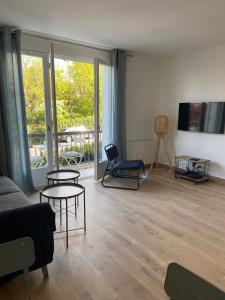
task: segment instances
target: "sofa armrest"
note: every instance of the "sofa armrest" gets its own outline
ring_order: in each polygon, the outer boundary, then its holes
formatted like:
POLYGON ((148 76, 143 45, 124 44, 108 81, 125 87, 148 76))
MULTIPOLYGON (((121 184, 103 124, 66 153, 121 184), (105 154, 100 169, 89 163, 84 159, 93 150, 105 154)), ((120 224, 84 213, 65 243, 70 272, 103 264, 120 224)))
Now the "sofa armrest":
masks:
MULTIPOLYGON (((33 241, 34 245, 35 253, 35 261, 29 270, 33 270, 44 267, 53 260, 54 246, 54 240, 53 233, 56 229, 55 224, 55 214, 48 203, 38 203, 19 208, 9 210, 0 212, 0 243, 2 243, 13 240, 23 237, 31 237, 33 241)), ((1 277, 0 278, 0 284, 4 283, 18 275, 22 273, 20 271, 1 277)))
POLYGON ((35 236, 37 237, 47 233, 46 232, 52 233, 56 230, 55 225, 55 214, 48 203, 39 203, 37 204, 30 205, 23 207, 9 210, 0 212, 0 243, 6 242, 13 239, 19 238, 23 236, 35 236))

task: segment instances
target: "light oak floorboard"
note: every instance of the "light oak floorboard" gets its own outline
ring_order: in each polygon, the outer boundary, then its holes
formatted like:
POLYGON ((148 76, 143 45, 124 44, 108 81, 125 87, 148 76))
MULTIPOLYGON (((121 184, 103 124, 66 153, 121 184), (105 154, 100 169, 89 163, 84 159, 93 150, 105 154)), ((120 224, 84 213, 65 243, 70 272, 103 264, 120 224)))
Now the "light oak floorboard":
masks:
MULTIPOLYGON (((164 291, 164 283, 167 267, 170 262, 176 261, 204 278, 225 291, 225 184, 211 181, 205 184, 195 185, 191 182, 181 179, 175 179, 169 170, 153 170, 152 177, 141 183, 140 191, 128 191, 103 188, 99 183, 95 183, 92 179, 80 181, 86 187, 87 195, 87 231, 86 236, 81 232, 71 233, 69 240, 69 250, 66 249, 64 239, 60 236, 55 236, 55 248, 54 261, 48 266, 49 276, 48 280, 43 280, 41 269, 30 273, 32 295, 32 299, 43 300, 126 300, 164 300, 168 299, 164 291)), ((14 300, 27 299, 26 290, 22 277, 18 277, 0 288, 0 300, 14 300)), ((38 194, 32 196, 32 201, 38 201, 38 194)))

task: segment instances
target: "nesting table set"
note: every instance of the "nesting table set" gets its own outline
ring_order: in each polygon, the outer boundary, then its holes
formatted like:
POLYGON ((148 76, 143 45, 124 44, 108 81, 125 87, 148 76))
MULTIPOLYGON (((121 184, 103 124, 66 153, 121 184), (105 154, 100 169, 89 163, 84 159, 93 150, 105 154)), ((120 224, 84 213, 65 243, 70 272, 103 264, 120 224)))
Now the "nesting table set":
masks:
POLYGON ((66 233, 66 246, 68 249, 68 239, 69 231, 84 229, 84 232, 86 232, 86 208, 85 189, 82 185, 78 184, 78 179, 80 176, 80 172, 73 170, 56 170, 54 171, 48 172, 46 176, 48 184, 40 193, 40 202, 42 202, 44 197, 50 203, 51 199, 53 202, 53 206, 59 208, 59 210, 55 212, 60 214, 60 225, 61 229, 62 229, 62 217, 64 211, 66 218, 65 221, 66 225, 65 230, 61 230, 56 232, 57 233, 66 233), (79 196, 83 197, 83 227, 69 229, 68 214, 70 213, 74 214, 75 218, 77 217, 77 209, 79 205, 79 196), (71 211, 71 208, 74 208, 74 211, 71 211), (74 203, 68 203, 72 201, 74 203))

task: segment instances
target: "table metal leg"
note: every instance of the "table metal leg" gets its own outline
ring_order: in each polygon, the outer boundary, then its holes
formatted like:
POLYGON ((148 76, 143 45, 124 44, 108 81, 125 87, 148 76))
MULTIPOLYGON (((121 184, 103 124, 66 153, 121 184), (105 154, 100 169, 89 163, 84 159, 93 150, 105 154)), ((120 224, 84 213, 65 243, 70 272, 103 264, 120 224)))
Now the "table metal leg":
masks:
POLYGON ((77 196, 75 196, 75 219, 77 216, 77 196))
MULTIPOLYGON (((66 241, 66 247, 67 249, 69 245, 69 214, 73 212, 68 210, 74 205, 70 205, 68 204, 68 200, 70 200, 70 199, 75 201, 74 206, 75 206, 75 219, 77 216, 77 211, 79 203, 79 196, 72 194, 69 198, 67 197, 60 198, 56 197, 57 200, 59 200, 59 206, 55 205, 60 208, 60 210, 55 212, 60 212, 60 224, 61 230, 56 232, 58 233, 60 232, 66 234, 64 237, 65 237, 66 241), (65 210, 66 218, 65 230, 62 229, 63 217, 63 210, 65 210), (65 199, 65 207, 63 203, 63 202, 65 199)), ((83 219, 84 224, 82 228, 82 226, 77 226, 74 228, 70 229, 71 230, 75 230, 84 229, 85 234, 86 232, 86 199, 85 188, 81 186, 82 191, 80 195, 81 198, 83 192, 83 208, 84 212, 83 219)), ((50 198, 44 195, 40 191, 40 203, 43 201, 42 196, 46 198, 47 198, 47 202, 50 203, 50 200, 53 200, 53 206, 55 201, 54 197, 50 198)), ((78 182, 78 178, 74 179, 74 182, 78 182)), ((48 182, 49 184, 50 186, 50 182, 48 182)))
POLYGON ((60 226, 62 226, 62 200, 60 197, 60 226))
POLYGON ((86 234, 86 202, 85 189, 83 195, 84 209, 84 230, 86 234))
POLYGON ((68 200, 69 199, 65 198, 66 202, 66 246, 68 249, 68 200))

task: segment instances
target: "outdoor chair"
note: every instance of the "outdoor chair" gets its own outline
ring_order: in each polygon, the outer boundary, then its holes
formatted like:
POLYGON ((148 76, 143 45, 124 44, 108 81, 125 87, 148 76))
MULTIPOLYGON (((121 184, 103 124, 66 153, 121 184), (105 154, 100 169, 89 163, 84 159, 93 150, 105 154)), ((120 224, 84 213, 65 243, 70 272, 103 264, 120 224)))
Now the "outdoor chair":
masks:
POLYGON ((168 267, 165 283, 165 293, 169 296, 171 300, 225 300, 225 292, 219 289, 210 283, 180 265, 176 263, 171 263, 168 267))
POLYGON ((132 190, 138 190, 139 188, 140 179, 144 179, 140 177, 140 169, 144 170, 143 171, 143 175, 145 174, 145 170, 144 163, 142 160, 119 160, 118 162, 118 156, 119 154, 117 148, 114 144, 110 144, 104 147, 106 155, 108 160, 106 169, 102 180, 102 184, 104 187, 121 189, 132 190), (109 176, 116 178, 120 178, 133 179, 137 181, 137 186, 134 188, 122 186, 106 185, 104 182, 106 176, 110 175, 109 176), (135 171, 137 175, 131 175, 128 173, 135 171))

